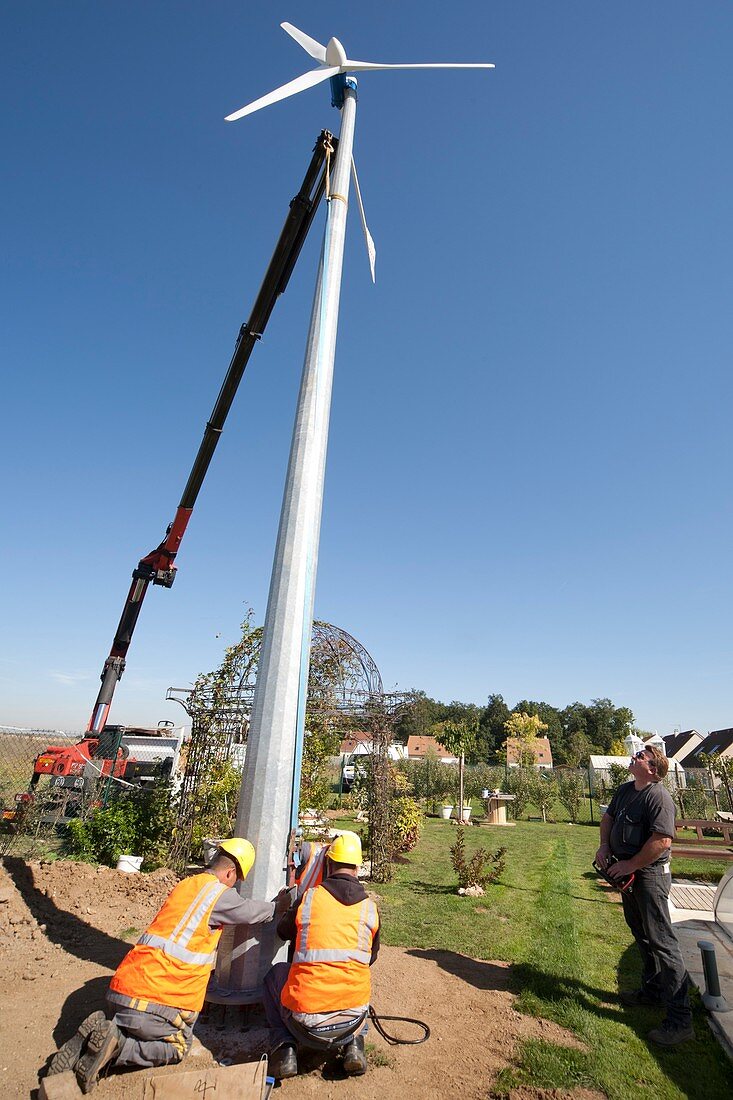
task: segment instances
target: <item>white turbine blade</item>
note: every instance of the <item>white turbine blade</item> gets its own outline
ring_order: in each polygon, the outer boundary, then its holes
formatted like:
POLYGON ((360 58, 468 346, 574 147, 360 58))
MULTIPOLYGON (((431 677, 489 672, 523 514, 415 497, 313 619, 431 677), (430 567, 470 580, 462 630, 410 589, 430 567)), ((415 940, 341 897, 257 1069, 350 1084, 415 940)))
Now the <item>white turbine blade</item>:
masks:
POLYGON ((492 63, 434 63, 412 64, 384 64, 364 62, 347 59, 346 65, 341 68, 343 72, 353 72, 373 70, 404 69, 492 69, 496 66, 492 63))
POLYGON ((375 284, 375 272, 376 250, 374 242, 367 225, 360 187, 357 174, 355 162, 352 156, 351 164, 352 172, 362 225, 366 243, 372 281, 375 284))
POLYGON ((309 36, 287 21, 280 24, 280 27, 292 38, 312 57, 321 63, 325 63, 326 59, 326 47, 309 36))
POLYGON ((310 71, 265 95, 226 117, 226 121, 235 121, 260 109, 293 95, 328 79, 339 72, 338 67, 324 67, 319 69, 310 71))

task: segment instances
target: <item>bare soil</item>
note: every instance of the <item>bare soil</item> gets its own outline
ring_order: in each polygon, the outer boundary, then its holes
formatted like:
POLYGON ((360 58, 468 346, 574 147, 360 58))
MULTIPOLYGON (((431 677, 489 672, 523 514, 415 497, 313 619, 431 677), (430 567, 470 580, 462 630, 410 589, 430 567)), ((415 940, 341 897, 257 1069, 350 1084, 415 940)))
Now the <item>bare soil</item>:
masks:
MULTIPOLYGON (((33 1098, 50 1056, 67 1040, 87 1014, 102 1007, 111 972, 152 918, 177 879, 169 870, 134 875, 72 862, 37 863, 7 857, 0 869, 0 964, 2 1025, 0 1029, 0 1097, 33 1098)), ((428 1022, 432 1037, 418 1046, 390 1046, 372 1029, 369 1036, 370 1070, 363 1078, 345 1078, 328 1065, 315 1064, 297 1078, 283 1082, 276 1094, 287 1100, 315 1097, 343 1100, 420 1100, 458 1094, 464 1100, 486 1100, 499 1071, 511 1064, 518 1041, 535 1036, 564 1046, 578 1046, 578 1040, 555 1024, 518 1013, 508 987, 510 969, 507 963, 479 961, 452 952, 384 947, 373 970, 373 1002, 380 1015, 410 1016, 428 1022)), ((267 1046, 267 1031, 253 1010, 215 1009, 199 1021, 194 1049, 181 1067, 112 1075, 101 1081, 94 1095, 100 1100, 142 1100, 146 1077, 212 1065, 226 1058, 236 1062, 255 1060, 267 1046)), ((522 1088, 512 1091, 510 1100, 593 1100, 585 1089, 570 1093, 522 1088)), ((386 1021, 386 1029, 407 1037, 417 1033, 386 1021)))

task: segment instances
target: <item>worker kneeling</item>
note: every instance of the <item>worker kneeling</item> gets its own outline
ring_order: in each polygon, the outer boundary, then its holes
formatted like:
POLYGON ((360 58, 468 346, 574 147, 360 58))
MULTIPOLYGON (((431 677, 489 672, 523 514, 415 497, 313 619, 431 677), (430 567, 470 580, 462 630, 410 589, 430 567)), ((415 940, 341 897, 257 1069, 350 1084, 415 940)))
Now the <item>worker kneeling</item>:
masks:
POLYGON ((297 1049, 336 1051, 343 1060, 344 1071, 351 1076, 365 1073, 367 1066, 364 1042, 371 991, 369 966, 376 960, 379 946, 379 919, 377 909, 356 876, 362 860, 361 842, 356 834, 347 831, 336 838, 327 850, 328 874, 318 886, 306 890, 295 906, 281 918, 276 929, 281 939, 293 941, 292 962, 275 964, 265 976, 263 999, 269 1025, 273 1032, 269 1064, 270 1072, 277 1080, 294 1076, 298 1073, 297 1049))
POLYGON ((192 1045, 194 1025, 203 1004, 223 925, 264 923, 286 911, 291 895, 284 889, 273 902, 242 899, 233 887, 246 877, 254 862, 256 852, 249 841, 235 838, 221 842, 213 863, 205 872, 182 880, 172 891, 147 930, 124 958, 111 981, 107 997, 107 1018, 101 1011, 92 1014, 50 1062, 49 1075, 75 1069, 82 1092, 89 1093, 95 1086, 101 1071, 110 1066, 129 1068, 150 1068, 182 1061, 192 1045))

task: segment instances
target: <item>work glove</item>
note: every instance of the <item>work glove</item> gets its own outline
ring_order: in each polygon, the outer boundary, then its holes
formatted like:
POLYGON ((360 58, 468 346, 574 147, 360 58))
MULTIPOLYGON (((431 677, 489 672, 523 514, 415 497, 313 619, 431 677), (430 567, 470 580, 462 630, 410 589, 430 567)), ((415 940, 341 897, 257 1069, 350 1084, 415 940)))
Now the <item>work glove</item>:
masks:
POLYGON ((275 908, 275 916, 280 917, 289 910, 295 899, 297 889, 284 887, 280 891, 274 900, 275 908))

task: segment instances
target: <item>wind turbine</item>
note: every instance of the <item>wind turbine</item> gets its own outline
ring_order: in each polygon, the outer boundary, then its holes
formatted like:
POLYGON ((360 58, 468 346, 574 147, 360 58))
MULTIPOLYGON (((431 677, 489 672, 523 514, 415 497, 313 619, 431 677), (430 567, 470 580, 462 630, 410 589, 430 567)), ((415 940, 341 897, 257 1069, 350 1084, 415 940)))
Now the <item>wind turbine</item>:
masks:
POLYGON ((281 26, 310 56, 319 62, 319 68, 307 72, 227 116, 225 121, 235 121, 262 108, 305 90, 335 76, 367 71, 405 69, 493 69, 495 65, 488 63, 444 63, 388 64, 351 60, 347 58, 345 50, 340 41, 334 37, 324 46, 288 22, 282 22, 281 26))
MULTIPOLYGON (((280 26, 320 65, 227 116, 231 122, 330 79, 333 105, 341 110, 341 130, 327 198, 327 215, 275 553, 235 831, 235 835, 248 837, 256 847, 257 859, 241 890, 248 897, 273 897, 283 885, 287 851, 298 822, 298 800, 323 489, 347 211, 357 99, 355 73, 393 69, 492 69, 494 64, 478 63, 387 64, 349 60, 339 39, 331 38, 326 47, 286 21, 280 26)), ((207 998, 231 1003, 259 1000, 262 978, 272 962, 286 956, 271 924, 238 930, 220 946, 215 982, 207 998)), ((373 251, 355 176, 356 191, 373 271, 373 251)))

